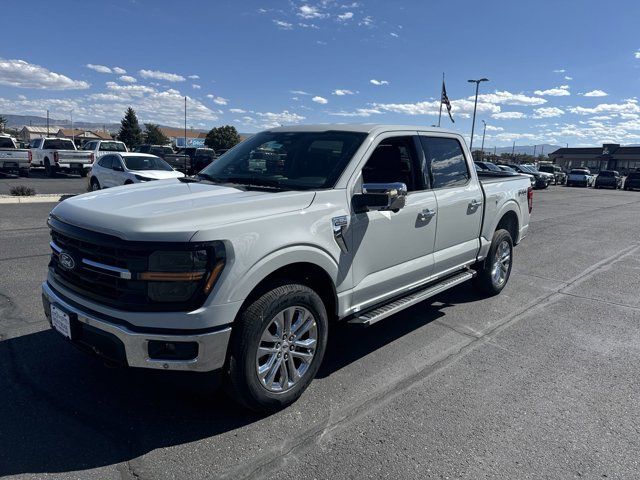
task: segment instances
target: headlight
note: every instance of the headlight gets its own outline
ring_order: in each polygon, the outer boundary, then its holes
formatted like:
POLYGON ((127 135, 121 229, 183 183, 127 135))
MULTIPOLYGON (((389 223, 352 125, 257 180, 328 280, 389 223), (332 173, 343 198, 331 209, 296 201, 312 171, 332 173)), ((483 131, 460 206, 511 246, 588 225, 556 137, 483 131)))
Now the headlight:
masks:
POLYGON ((207 295, 213 288, 225 265, 224 246, 217 241, 212 247, 188 251, 156 251, 149 256, 148 265, 148 271, 139 273, 138 279, 148 281, 147 291, 149 299, 155 302, 184 302, 198 295, 207 295))
POLYGON ((140 181, 143 182, 155 180, 157 179, 151 178, 150 178, 135 174, 135 178, 140 181))

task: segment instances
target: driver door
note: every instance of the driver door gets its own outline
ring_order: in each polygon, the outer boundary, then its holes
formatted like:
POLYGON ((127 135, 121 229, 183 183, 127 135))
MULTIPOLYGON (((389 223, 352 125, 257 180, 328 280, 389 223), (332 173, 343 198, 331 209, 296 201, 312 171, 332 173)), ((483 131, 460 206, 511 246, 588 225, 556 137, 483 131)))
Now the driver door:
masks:
POLYGON ((395 132, 379 136, 372 147, 356 184, 356 191, 361 191, 363 184, 401 182, 406 184, 408 192, 404 208, 397 211, 370 211, 363 213, 352 213, 349 251, 353 257, 351 266, 353 283, 352 305, 358 310, 386 300, 426 281, 433 273, 433 251, 435 242, 437 205, 434 193, 428 187, 428 180, 423 173, 424 157, 416 132, 395 132))

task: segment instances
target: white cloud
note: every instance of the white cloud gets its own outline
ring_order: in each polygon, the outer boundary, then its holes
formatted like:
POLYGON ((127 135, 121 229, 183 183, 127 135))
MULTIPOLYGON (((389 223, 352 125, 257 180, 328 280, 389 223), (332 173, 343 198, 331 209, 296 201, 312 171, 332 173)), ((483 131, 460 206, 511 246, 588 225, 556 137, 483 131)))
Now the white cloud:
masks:
POLYGON ((330 115, 346 117, 368 117, 374 114, 380 114, 384 113, 381 110, 373 108, 359 108, 351 112, 347 111, 329 112, 330 115))
POLYGON ((91 85, 84 81, 73 80, 67 76, 50 71, 44 67, 21 60, 15 59, 6 59, 0 58, 0 84, 21 88, 60 90, 87 89, 91 85))
POLYGON ((585 98, 586 97, 602 97, 607 96, 609 95, 605 92, 601 90, 597 89, 584 93, 585 98))
POLYGON ((315 24, 311 23, 311 24, 300 22, 297 25, 303 28, 315 29, 319 29, 319 27, 315 24))
POLYGON ((509 111, 507 112, 499 112, 492 114, 492 118, 499 119, 519 119, 526 118, 526 116, 523 112, 509 111))
POLYGON ((128 72, 124 69, 116 66, 117 67, 113 67, 112 69, 115 74, 122 75, 126 74, 128 72))
POLYGON ((131 76, 125 75, 123 75, 119 77, 119 80, 128 83, 136 83, 137 81, 137 79, 131 76))
POLYGON ((582 115, 597 115, 602 114, 606 115, 615 114, 636 114, 640 113, 640 107, 635 101, 627 101, 626 103, 620 104, 600 104, 591 108, 581 106, 569 108, 570 113, 582 115))
MULTIPOLYGON (((439 100, 433 101, 425 101, 413 103, 395 104, 387 104, 373 103, 374 109, 397 113, 411 115, 438 115, 440 104, 439 100)), ((460 99, 451 101, 453 114, 458 116, 467 117, 473 112, 474 102, 464 99, 460 99)), ((500 112, 500 107, 491 103, 479 102, 477 106, 477 111, 481 113, 496 113, 500 112)))
POLYGON ((232 113, 241 114, 246 113, 246 111, 242 109, 236 108, 232 108, 228 111, 232 113))
POLYGON ((350 95, 354 95, 356 92, 346 89, 337 89, 332 92, 333 95, 341 96, 350 95))
MULTIPOLYGON (((531 97, 520 93, 516 94, 506 91, 495 91, 494 93, 482 94, 478 96, 478 100, 489 103, 509 105, 515 105, 532 106, 541 105, 547 102, 547 100, 539 97, 531 97)), ((467 98, 473 100, 473 96, 467 98)))
POLYGON ((285 110, 279 113, 271 112, 259 112, 249 111, 254 116, 244 116, 237 120, 235 120, 246 126, 265 129, 274 128, 286 124, 292 124, 299 123, 305 119, 305 117, 295 113, 285 110))
POLYGON ((313 102, 321 104, 327 104, 328 102, 329 101, 325 98, 320 96, 314 96, 312 99, 313 102))
POLYGON ((556 69, 558 70, 553 70, 554 73, 564 73, 567 71, 564 69, 556 69))
POLYGON ((390 82, 386 80, 382 80, 372 79, 371 78, 370 83, 377 86, 385 85, 389 85, 390 82))
POLYGON ((559 108, 555 107, 544 107, 540 108, 534 109, 534 113, 533 118, 539 119, 542 118, 548 118, 557 117, 563 115, 565 112, 559 108))
POLYGON ((168 81, 173 82, 181 82, 187 80, 181 75, 177 74, 158 71, 148 70, 143 69, 139 71, 139 75, 144 78, 152 78, 152 79, 168 81))
POLYGON ((350 20, 352 19, 354 15, 353 12, 349 12, 346 12, 343 14, 338 15, 337 18, 340 21, 345 21, 350 20))
POLYGON ((201 76, 193 74, 195 75, 190 75, 186 78, 188 78, 193 80, 200 79, 200 77, 201 76))
POLYGON ((568 81, 574 80, 573 79, 573 77, 569 76, 564 76, 564 79, 568 81))
POLYGON ((286 30, 290 30, 294 27, 293 26, 292 24, 285 21, 279 20, 273 20, 274 24, 278 26, 279 29, 286 30))
POLYGON ((142 85, 120 85, 114 82, 107 82, 106 85, 109 90, 122 93, 133 96, 141 96, 144 94, 158 92, 153 88, 148 86, 142 85))
POLYGON ((537 90, 534 92, 536 95, 547 96, 570 96, 569 85, 560 85, 562 86, 544 90, 537 90))
POLYGON ((299 16, 305 19, 326 18, 327 14, 320 12, 317 6, 313 6, 306 4, 299 7, 298 16, 299 16))
POLYGON ((192 84, 192 88, 197 90, 201 89, 201 86, 197 84, 192 84))
POLYGON ((368 27, 372 25, 373 23, 373 18, 370 16, 366 16, 357 24, 360 26, 364 26, 368 27))
POLYGON ((498 131, 504 131, 504 128, 502 127, 498 127, 491 125, 486 125, 486 130, 491 132, 492 131, 500 132, 498 131))
POLYGON ((108 67, 103 65, 91 64, 87 64, 86 67, 100 73, 112 73, 112 69, 108 67))
POLYGON ((391 31, 390 36, 397 38, 400 36, 397 33, 393 32, 392 33, 391 31))
POLYGON ((214 103, 218 105, 227 105, 228 101, 228 99, 221 97, 216 96, 212 94, 207 94, 206 97, 213 100, 214 103))
POLYGON ((640 59, 640 49, 638 50, 634 53, 634 57, 637 59, 640 59))

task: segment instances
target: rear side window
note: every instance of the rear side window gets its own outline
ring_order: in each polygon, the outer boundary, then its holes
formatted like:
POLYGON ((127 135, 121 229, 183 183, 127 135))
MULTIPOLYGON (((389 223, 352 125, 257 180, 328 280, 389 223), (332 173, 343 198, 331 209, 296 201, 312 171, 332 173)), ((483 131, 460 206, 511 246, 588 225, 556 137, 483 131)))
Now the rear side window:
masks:
POLYGON ((469 181, 470 175, 461 145, 458 140, 452 138, 432 137, 420 136, 428 167, 431 173, 431 184, 434 189, 441 188, 445 188, 464 185, 469 181))
POLYGON ((112 169, 113 157, 112 155, 106 155, 101 158, 98 163, 100 166, 105 168, 112 169))

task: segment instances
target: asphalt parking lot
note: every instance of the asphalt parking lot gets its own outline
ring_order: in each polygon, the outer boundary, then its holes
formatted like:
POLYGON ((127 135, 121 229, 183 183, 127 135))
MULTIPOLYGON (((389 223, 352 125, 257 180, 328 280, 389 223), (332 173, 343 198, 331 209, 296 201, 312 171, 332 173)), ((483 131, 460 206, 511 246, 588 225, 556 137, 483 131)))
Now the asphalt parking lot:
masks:
POLYGON ((87 178, 82 178, 81 176, 62 173, 58 173, 54 178, 49 178, 45 175, 43 170, 32 170, 28 178, 23 177, 11 176, 11 178, 6 178, 6 176, 0 176, 0 195, 9 195, 11 187, 23 185, 33 188, 37 194, 74 194, 85 193, 87 190, 87 178))
POLYGON ((634 192, 553 187, 535 193, 530 235, 515 251, 513 273, 507 288, 497 297, 482 299, 466 284, 363 330, 340 324, 332 329, 325 361, 315 382, 295 405, 272 416, 258 416, 241 409, 216 390, 212 376, 113 369, 77 351, 49 328, 41 311, 39 286, 45 276, 48 257, 46 217, 53 204, 0 205, 0 263, 3 272, 0 294, 0 475, 18 478, 369 478, 640 478, 640 462, 640 193, 634 192))

